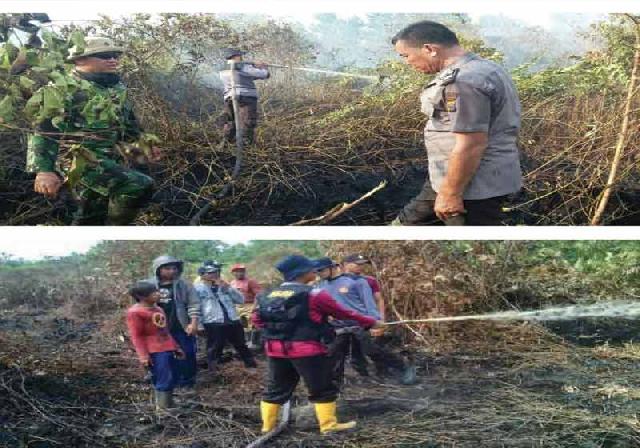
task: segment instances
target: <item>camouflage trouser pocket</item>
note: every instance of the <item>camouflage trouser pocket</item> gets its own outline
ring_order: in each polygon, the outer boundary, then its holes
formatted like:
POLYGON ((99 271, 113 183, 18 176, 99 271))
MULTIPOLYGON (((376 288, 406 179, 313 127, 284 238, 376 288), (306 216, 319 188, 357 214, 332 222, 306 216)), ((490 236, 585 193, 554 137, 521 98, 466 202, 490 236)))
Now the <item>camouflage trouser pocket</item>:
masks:
POLYGON ((114 225, 123 225, 128 224, 135 219, 139 209, 150 199, 153 189, 153 179, 137 171, 118 165, 115 161, 107 160, 85 171, 76 186, 76 193, 79 199, 79 208, 73 221, 77 224, 87 224, 98 225, 103 224, 107 221, 114 225))
POLYGON ((88 190, 106 197, 112 198, 116 198, 121 196, 133 198, 144 195, 153 185, 153 180, 149 177, 139 172, 120 165, 116 162, 111 160, 102 161, 95 167, 90 168, 85 171, 79 181, 79 193, 82 197, 81 191, 88 190))

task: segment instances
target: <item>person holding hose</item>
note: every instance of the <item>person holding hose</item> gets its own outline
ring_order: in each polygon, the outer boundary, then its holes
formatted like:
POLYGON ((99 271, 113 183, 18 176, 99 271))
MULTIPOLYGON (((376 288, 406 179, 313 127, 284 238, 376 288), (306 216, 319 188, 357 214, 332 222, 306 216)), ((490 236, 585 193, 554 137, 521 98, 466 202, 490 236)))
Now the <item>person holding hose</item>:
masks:
POLYGON ((265 64, 243 62, 244 52, 236 49, 227 49, 224 56, 231 68, 220 72, 220 78, 224 86, 224 116, 225 120, 223 130, 225 140, 230 143, 234 143, 236 138, 236 121, 233 104, 233 96, 236 95, 239 111, 239 121, 242 129, 243 143, 247 146, 253 144, 257 118, 258 93, 254 81, 268 79, 271 75, 265 64))
POLYGON ((281 285, 260 295, 252 319, 255 326, 262 329, 268 363, 267 385, 261 402, 262 432, 267 433, 275 429, 281 406, 289 400, 302 376, 309 393, 309 401, 313 402, 321 434, 328 434, 355 428, 356 422, 338 423, 336 414, 338 389, 332 375, 333 363, 326 346, 334 338, 334 332, 328 321, 329 317, 350 320, 366 328, 376 327, 380 324, 374 319, 349 310, 338 304, 327 292, 308 285, 316 280, 316 263, 300 254, 283 257, 275 266, 285 279, 281 285))

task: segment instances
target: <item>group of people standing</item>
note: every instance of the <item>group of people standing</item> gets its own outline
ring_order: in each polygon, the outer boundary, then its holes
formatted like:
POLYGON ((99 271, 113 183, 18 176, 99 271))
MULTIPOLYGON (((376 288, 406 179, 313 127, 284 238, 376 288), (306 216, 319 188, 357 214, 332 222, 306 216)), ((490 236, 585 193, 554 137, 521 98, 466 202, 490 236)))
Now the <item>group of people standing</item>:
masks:
POLYGON ((341 425, 336 422, 336 399, 343 384, 346 359, 351 355, 353 368, 362 376, 369 375, 367 357, 372 360, 378 375, 387 375, 390 370, 399 372, 399 381, 404 384, 415 383, 415 369, 385 346, 383 331, 370 328, 382 326, 384 304, 377 279, 362 275, 362 267, 370 262, 360 254, 346 256, 339 264, 328 258, 312 260, 299 255, 286 256, 275 265, 285 280, 279 286, 265 290, 253 279, 247 278, 245 265, 236 264, 230 269, 235 278, 229 283, 222 279, 222 264, 211 260, 206 261, 198 269, 198 280, 192 285, 183 279, 184 263, 175 257, 165 255, 153 260, 153 277, 137 282, 129 291, 137 303, 128 309, 127 320, 132 342, 142 365, 150 370, 156 396, 156 407, 161 413, 173 406, 173 389, 180 388, 187 395, 195 395, 197 333, 204 332, 207 343, 207 362, 209 371, 215 374, 227 342, 233 346, 246 368, 257 368, 257 363, 246 341, 256 348, 262 344, 267 358, 267 380, 261 406, 264 432, 270 432, 275 426, 280 407, 290 399, 300 379, 304 380, 309 392, 309 401, 314 403, 321 431, 325 433, 352 427, 356 423, 341 425))
POLYGON ((164 254, 153 261, 151 278, 136 283, 130 290, 131 295, 137 303, 128 310, 127 322, 132 341, 142 365, 149 368, 156 393, 157 408, 169 408, 172 403, 172 392, 174 388, 183 389, 187 395, 194 395, 197 369, 197 333, 204 333, 207 344, 207 362, 209 371, 215 373, 221 360, 224 347, 228 343, 234 347, 247 368, 257 367, 254 357, 246 344, 242 316, 247 323, 249 311, 260 289, 256 281, 246 277, 246 268, 242 265, 233 265, 232 272, 236 278, 229 284, 221 278, 222 264, 207 260, 198 269, 198 280, 192 285, 183 278, 184 261, 164 254), (161 352, 171 352, 161 356, 162 360, 156 360, 161 352))

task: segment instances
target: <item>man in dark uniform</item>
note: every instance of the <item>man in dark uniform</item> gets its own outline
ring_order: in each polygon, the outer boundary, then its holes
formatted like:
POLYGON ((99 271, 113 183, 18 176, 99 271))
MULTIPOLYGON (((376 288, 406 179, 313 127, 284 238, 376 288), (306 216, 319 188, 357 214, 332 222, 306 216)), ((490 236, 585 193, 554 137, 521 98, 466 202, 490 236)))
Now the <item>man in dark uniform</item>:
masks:
POLYGON ((429 165, 429 176, 421 191, 400 213, 393 224, 412 225, 431 223, 438 219, 449 225, 500 225, 503 219, 502 206, 507 196, 518 191, 522 185, 517 138, 520 126, 520 105, 517 93, 511 78, 501 66, 467 51, 461 47, 455 34, 446 27, 436 22, 423 21, 407 26, 392 39, 396 51, 413 67, 420 72, 436 75, 427 85, 421 96, 422 111, 428 118, 424 133, 429 165))
POLYGON ((261 404, 262 432, 267 433, 275 428, 280 407, 289 400, 302 376, 309 393, 309 399, 314 405, 321 433, 325 434, 354 428, 356 422, 338 423, 336 415, 336 403, 338 388, 332 378, 333 363, 326 346, 332 336, 332 330, 328 323, 328 317, 352 321, 356 326, 373 327, 378 324, 375 319, 347 309, 339 304, 326 292, 307 285, 315 280, 316 264, 304 256, 290 255, 277 262, 276 267, 282 274, 285 281, 278 288, 260 294, 252 319, 255 326, 262 329, 268 361, 268 381, 261 404))

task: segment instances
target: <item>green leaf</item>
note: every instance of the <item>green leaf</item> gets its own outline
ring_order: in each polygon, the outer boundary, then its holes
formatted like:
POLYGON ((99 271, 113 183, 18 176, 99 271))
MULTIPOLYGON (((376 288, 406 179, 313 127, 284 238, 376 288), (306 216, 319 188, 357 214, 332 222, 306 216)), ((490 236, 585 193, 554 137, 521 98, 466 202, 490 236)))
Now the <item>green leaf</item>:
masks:
POLYGON ((0 68, 7 70, 11 67, 10 55, 8 50, 6 48, 2 48, 1 50, 0 48, 0 68))
POLYGON ((27 50, 26 53, 26 61, 29 66, 32 66, 39 65, 39 56, 37 51, 35 50, 27 50))
POLYGON ((21 76, 20 75, 19 80, 20 85, 23 89, 31 91, 33 87, 36 83, 27 77, 25 76, 21 76))
POLYGON ((42 103, 43 95, 44 95, 42 89, 34 94, 27 102, 25 106, 25 112, 29 118, 35 118, 38 114, 42 103))
POLYGON ((64 122, 65 118, 64 115, 58 115, 60 116, 53 117, 51 121, 53 126, 57 129, 62 129, 61 126, 64 122))
POLYGON ((150 145, 157 144, 161 143, 161 139, 156 135, 152 133, 143 133, 140 138, 140 140, 141 144, 145 144, 150 145))
POLYGON ((54 86, 49 85, 42 88, 35 93, 27 102, 25 108, 26 113, 31 117, 36 119, 37 121, 41 121, 58 116, 64 113, 64 97, 63 92, 54 86))
POLYGON ((0 122, 6 123, 12 121, 14 117, 15 113, 15 109, 14 100, 12 96, 6 95, 0 102, 0 122))
POLYGON ((138 145, 142 150, 145 155, 149 158, 152 156, 151 150, 155 144, 161 143, 160 139, 157 135, 150 133, 142 133, 138 141, 138 145))
POLYGON ((46 86, 43 90, 44 95, 43 98, 43 106, 41 111, 45 116, 47 118, 51 118, 59 113, 64 110, 64 98, 61 91, 55 87, 51 86, 46 86))

